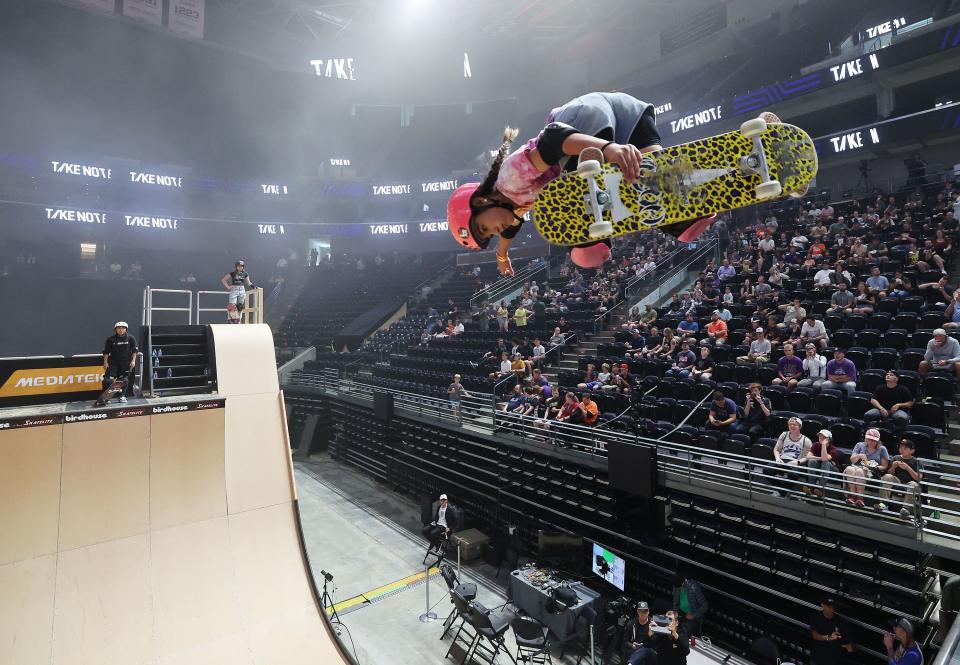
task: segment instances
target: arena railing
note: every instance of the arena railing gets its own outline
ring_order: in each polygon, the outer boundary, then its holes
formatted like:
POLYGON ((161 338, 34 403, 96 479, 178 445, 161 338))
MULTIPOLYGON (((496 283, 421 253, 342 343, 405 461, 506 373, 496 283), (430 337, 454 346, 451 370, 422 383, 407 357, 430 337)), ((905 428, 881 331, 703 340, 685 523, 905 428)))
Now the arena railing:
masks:
POLYGON ((515 273, 512 277, 500 280, 486 288, 476 292, 471 296, 470 303, 471 310, 477 310, 484 301, 491 302, 496 302, 515 291, 521 290, 523 284, 537 276, 548 271, 552 261, 556 258, 548 256, 536 260, 515 273))
POLYGON ((630 303, 653 297, 651 302, 659 302, 668 293, 675 291, 678 285, 677 278, 682 274, 686 274, 694 264, 702 261, 705 266, 710 257, 717 258, 719 250, 718 240, 714 238, 699 246, 691 253, 687 247, 680 248, 662 258, 655 269, 628 281, 621 298, 613 307, 594 317, 593 330, 595 335, 605 327, 613 314, 629 311, 630 303), (678 264, 677 259, 684 253, 687 253, 678 264))
MULTIPOLYGON (((937 539, 954 543, 960 541, 960 464, 923 458, 921 492, 912 495, 905 486, 872 478, 855 479, 864 486, 864 498, 874 501, 881 490, 891 496, 882 500, 891 508, 906 506, 910 519, 901 519, 896 511, 881 514, 846 503, 847 485, 851 479, 836 471, 822 471, 784 465, 773 460, 639 436, 632 433, 553 421, 547 430, 533 423, 538 419, 497 411, 487 396, 466 398, 462 401, 460 422, 472 430, 487 434, 511 433, 520 440, 547 441, 559 446, 606 458, 608 446, 614 441, 657 448, 659 470, 674 487, 698 487, 752 501, 769 501, 783 498, 803 500, 806 514, 830 519, 832 511, 841 511, 860 521, 882 521, 902 528, 918 541, 937 539), (822 496, 814 496, 813 489, 821 490, 822 496), (805 485, 811 493, 802 491, 805 485)), ((456 421, 449 400, 414 394, 338 377, 335 371, 318 375, 300 374, 294 377, 293 385, 311 386, 334 394, 372 400, 374 391, 393 394, 396 408, 440 421, 456 421)))

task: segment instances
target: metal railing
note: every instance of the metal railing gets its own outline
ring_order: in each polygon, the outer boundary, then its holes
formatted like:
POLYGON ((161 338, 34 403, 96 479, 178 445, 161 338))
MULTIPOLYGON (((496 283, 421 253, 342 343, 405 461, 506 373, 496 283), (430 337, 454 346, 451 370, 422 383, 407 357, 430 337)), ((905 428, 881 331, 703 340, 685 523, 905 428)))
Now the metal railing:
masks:
POLYGON ((717 239, 711 239, 683 259, 679 264, 661 269, 660 264, 672 264, 680 253, 690 251, 685 248, 679 249, 663 258, 654 270, 638 276, 629 281, 625 287, 623 296, 614 306, 594 317, 593 329, 594 335, 604 328, 612 314, 628 310, 632 303, 653 296, 653 302, 662 300, 665 291, 672 292, 676 290, 675 277, 690 270, 694 264, 711 256, 716 257, 719 251, 719 245, 717 239))
MULTIPOLYGON (((197 290, 196 295, 195 322, 202 323, 201 318, 201 313, 217 313, 222 317, 226 311, 224 301, 229 292, 221 290, 197 290), (201 307, 201 299, 204 295, 208 296, 213 295, 217 296, 219 300, 219 305, 215 307, 201 307)), ((257 287, 245 292, 247 302, 241 314, 243 323, 263 323, 264 317, 264 303, 263 288, 257 287)), ((223 323, 222 319, 217 323, 223 323)))
POLYGON ((501 279, 488 287, 473 294, 470 300, 470 309, 475 310, 485 301, 493 303, 502 299, 507 295, 522 288, 523 284, 543 272, 547 271, 550 265, 551 256, 532 265, 528 265, 507 279, 501 279))
POLYGON ((161 289, 155 289, 147 285, 144 290, 143 297, 142 325, 152 326, 153 316, 153 312, 165 311, 186 313, 187 317, 186 325, 192 324, 193 306, 193 292, 189 290, 161 289), (154 295, 159 293, 178 294, 187 296, 187 307, 158 307, 153 304, 154 295))
MULTIPOLYGON (((934 538, 960 543, 960 464, 928 459, 921 459, 922 473, 921 492, 912 492, 909 487, 883 479, 868 477, 852 479, 839 472, 783 464, 771 459, 644 437, 633 433, 551 421, 545 429, 539 419, 497 411, 487 395, 482 398, 464 398, 461 407, 461 420, 477 431, 490 434, 508 431, 521 440, 550 441, 557 445, 605 458, 609 443, 621 442, 657 448, 658 466, 665 480, 676 486, 699 486, 752 501, 779 501, 784 498, 804 499, 805 513, 829 519, 837 510, 860 522, 882 521, 897 527, 918 541, 934 538), (879 499, 890 507, 906 507, 908 519, 901 518, 898 511, 882 513, 857 507, 846 502, 852 481, 864 487, 862 496, 872 501, 879 499)), ((439 398, 414 394, 352 380, 340 379, 334 374, 319 375, 301 374, 294 378, 293 385, 312 386, 332 393, 371 400, 374 391, 393 393, 396 407, 412 413, 441 420, 454 420, 449 401, 439 398)))

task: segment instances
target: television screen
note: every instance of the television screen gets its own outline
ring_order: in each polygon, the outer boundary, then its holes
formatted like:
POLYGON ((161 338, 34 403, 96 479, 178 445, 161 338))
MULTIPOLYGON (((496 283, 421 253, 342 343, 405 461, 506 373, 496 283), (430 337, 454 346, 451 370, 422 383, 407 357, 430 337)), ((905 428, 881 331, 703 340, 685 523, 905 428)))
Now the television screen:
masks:
POLYGON ((621 591, 624 591, 625 571, 625 561, 613 553, 594 543, 592 550, 592 558, 591 563, 593 572, 603 578, 621 591))

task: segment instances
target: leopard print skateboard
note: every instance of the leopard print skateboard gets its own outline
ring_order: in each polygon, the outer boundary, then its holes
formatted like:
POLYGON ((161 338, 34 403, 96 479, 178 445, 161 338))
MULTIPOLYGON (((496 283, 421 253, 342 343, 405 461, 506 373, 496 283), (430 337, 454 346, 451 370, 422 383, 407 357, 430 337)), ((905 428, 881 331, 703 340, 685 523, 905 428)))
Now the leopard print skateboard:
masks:
POLYGON ((740 130, 706 138, 643 155, 640 178, 632 184, 624 180, 618 166, 582 160, 576 172, 566 173, 547 184, 537 197, 533 209, 533 218, 539 233, 550 243, 568 246, 670 225, 788 195, 802 197, 817 172, 818 160, 812 139, 800 128, 784 123, 767 124, 762 118, 744 122, 740 130))

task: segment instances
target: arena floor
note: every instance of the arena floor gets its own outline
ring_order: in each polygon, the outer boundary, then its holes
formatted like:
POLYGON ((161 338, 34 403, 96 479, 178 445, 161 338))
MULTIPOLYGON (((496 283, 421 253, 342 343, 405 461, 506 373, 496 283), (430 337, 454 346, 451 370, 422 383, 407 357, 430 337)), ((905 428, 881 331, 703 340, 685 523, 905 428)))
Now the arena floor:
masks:
MULTIPOLYGON (((449 634, 441 643, 442 621, 451 608, 443 581, 438 574, 430 577, 430 600, 433 611, 441 618, 432 623, 421 623, 418 618, 426 609, 426 595, 422 582, 384 593, 379 589, 423 572, 421 562, 426 544, 419 534, 419 512, 413 502, 382 487, 348 467, 321 454, 313 457, 310 463, 296 463, 296 479, 303 530, 314 576, 322 587, 321 569, 333 573, 336 586, 334 601, 338 605, 358 596, 371 594, 373 602, 361 602, 346 609, 341 618, 346 629, 341 636, 350 650, 352 641, 360 665, 397 664, 439 665, 456 661, 444 658, 451 639, 449 634)), ((494 568, 483 562, 462 567, 461 578, 478 583, 478 599, 488 607, 497 607, 506 602, 505 589, 493 582, 494 568)), ((688 665, 707 665, 720 661, 694 649, 688 659, 688 665)), ((577 657, 567 654, 561 661, 558 651, 553 654, 554 663, 575 663, 577 657)), ((512 653, 516 652, 512 631, 508 631, 507 642, 512 653)), ((509 658, 499 655, 498 662, 509 663, 509 658)))

